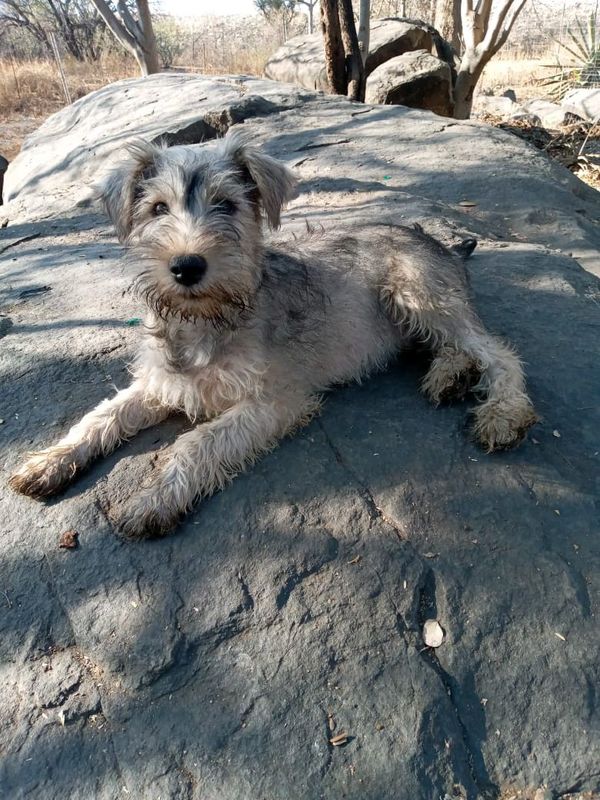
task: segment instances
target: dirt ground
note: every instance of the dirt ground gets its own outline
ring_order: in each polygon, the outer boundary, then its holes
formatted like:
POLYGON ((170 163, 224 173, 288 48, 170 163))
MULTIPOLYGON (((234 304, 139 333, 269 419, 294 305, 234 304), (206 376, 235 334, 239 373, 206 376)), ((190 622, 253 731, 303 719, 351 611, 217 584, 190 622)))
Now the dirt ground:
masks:
POLYGON ((9 162, 13 160, 20 150, 23 142, 27 136, 41 125, 43 121, 47 118, 48 114, 36 116, 37 115, 21 114, 15 112, 0 122, 0 140, 2 143, 2 154, 9 162))

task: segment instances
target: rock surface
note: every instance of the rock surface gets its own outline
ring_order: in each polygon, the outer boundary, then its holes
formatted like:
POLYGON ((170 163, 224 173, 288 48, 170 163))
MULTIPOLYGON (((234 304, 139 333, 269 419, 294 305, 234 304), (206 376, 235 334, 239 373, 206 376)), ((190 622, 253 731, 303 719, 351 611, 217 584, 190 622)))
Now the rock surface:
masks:
POLYGON ((523 106, 527 112, 537 119, 539 124, 548 129, 556 129, 563 125, 568 123, 571 114, 561 105, 542 99, 532 99, 523 103, 523 106))
POLYGON ((384 63, 373 71, 369 77, 366 92, 366 102, 375 104, 398 105, 429 110, 441 116, 451 116, 453 111, 451 74, 449 65, 424 50, 417 50, 394 58, 384 63))
POLYGON ((565 96, 562 102, 563 109, 589 122, 597 123, 600 118, 600 89, 596 88, 582 88, 569 91, 565 96))
POLYGON ((144 82, 127 80, 110 85, 84 97, 48 119, 39 130, 26 140, 19 156, 11 165, 5 180, 5 200, 17 198, 16 203, 30 215, 38 208, 41 214, 51 195, 53 212, 90 200, 95 182, 119 146, 137 136, 170 144, 185 144, 213 138, 224 133, 229 126, 254 116, 269 115, 314 98, 314 94, 269 81, 239 76, 199 82, 195 76, 169 73, 150 77, 144 82))
POLYGON ((534 119, 535 115, 510 97, 505 95, 499 96, 478 94, 473 102, 473 115, 476 117, 482 113, 493 115, 507 121, 509 120, 529 118, 534 119))
POLYGON ((519 451, 488 457, 465 435, 466 405, 432 409, 417 392, 424 362, 408 355, 381 376, 331 393, 320 417, 191 514, 175 535, 162 541, 128 545, 115 536, 104 514, 151 471, 154 456, 186 425, 178 419, 148 431, 97 465, 61 498, 44 505, 10 494, 5 479, 25 451, 52 442, 92 405, 128 382, 126 364, 134 351, 141 309, 129 295, 115 236, 93 206, 76 206, 105 160, 124 135, 171 133, 195 125, 206 136, 206 111, 228 121, 241 101, 233 80, 166 75, 107 88, 52 118, 36 133, 6 174, 13 201, 1 210, 9 226, 0 230, 0 326, 2 502, 0 657, 0 797, 72 800, 131 798, 417 800, 440 798, 591 797, 600 791, 600 712, 598 696, 600 557, 598 514, 599 282, 598 195, 511 134, 474 123, 459 123, 402 107, 362 106, 244 78, 243 93, 274 105, 258 116, 246 108, 237 117, 270 152, 298 170, 302 191, 284 219, 284 236, 309 221, 335 226, 391 214, 401 221, 418 222, 450 242, 474 233, 481 240, 468 268, 478 308, 490 329, 513 340, 526 363, 530 389, 543 420, 519 451), (446 634, 440 648, 424 649, 421 632, 426 619, 437 619, 446 634), (77 550, 58 547, 66 529, 80 533, 77 550), (343 748, 329 745, 331 736, 346 731, 349 741, 343 748), (153 123, 140 113, 155 98, 153 123))
MULTIPOLYGON (((283 44, 268 60, 265 67, 265 76, 274 80, 292 83, 307 89, 328 91, 328 84, 326 76, 322 35, 320 31, 313 34, 293 37, 283 44)), ((371 25, 369 51, 365 69, 367 75, 387 60, 416 49, 431 50, 433 44, 431 31, 426 25, 400 19, 393 18, 374 20, 371 25)))

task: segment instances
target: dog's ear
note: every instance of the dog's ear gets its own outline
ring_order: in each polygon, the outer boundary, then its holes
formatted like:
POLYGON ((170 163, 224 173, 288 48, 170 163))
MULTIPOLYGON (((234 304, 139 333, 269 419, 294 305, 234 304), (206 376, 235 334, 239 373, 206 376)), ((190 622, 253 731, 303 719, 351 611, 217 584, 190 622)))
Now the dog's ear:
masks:
POLYGON ((142 182, 156 174, 156 164, 161 148, 143 140, 137 140, 126 144, 124 155, 116 166, 111 169, 102 181, 99 190, 99 197, 102 202, 107 213, 115 227, 120 242, 125 243, 131 232, 134 204, 140 192, 142 182))
POLYGON ((236 130, 228 133, 222 141, 222 145, 225 155, 231 158, 241 167, 257 190, 262 207, 270 227, 274 229, 279 228, 281 211, 286 202, 295 196, 297 188, 297 179, 288 167, 280 161, 267 155, 254 145, 250 144, 246 134, 236 130))

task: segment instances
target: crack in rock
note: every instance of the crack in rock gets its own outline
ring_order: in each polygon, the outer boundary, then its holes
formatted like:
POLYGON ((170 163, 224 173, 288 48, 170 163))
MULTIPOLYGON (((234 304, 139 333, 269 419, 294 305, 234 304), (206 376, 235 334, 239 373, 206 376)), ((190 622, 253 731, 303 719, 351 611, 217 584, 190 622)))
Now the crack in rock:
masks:
POLYGON ((327 444, 331 450, 336 460, 344 469, 358 488, 361 497, 372 520, 375 521, 381 520, 390 527, 401 541, 405 541, 406 537, 405 533, 398 524, 398 523, 388 517, 385 513, 377 504, 371 491, 367 485, 363 483, 356 473, 345 461, 339 449, 334 443, 331 437, 325 427, 321 419, 317 419, 316 422, 323 434, 327 444))
POLYGON ((315 563, 310 565, 299 571, 295 570, 291 571, 275 598, 275 605, 278 611, 281 611, 287 604, 295 588, 309 577, 318 573, 329 563, 333 561, 338 557, 339 547, 339 543, 334 537, 330 536, 330 542, 328 546, 328 551, 315 563))
MULTIPOLYGON (((444 669, 434 649, 426 647, 419 649, 422 659, 433 671, 439 679, 447 696, 461 736, 466 756, 466 763, 470 777, 478 792, 477 800, 496 800, 499 795, 498 787, 489 780, 482 753, 472 741, 466 724, 463 719, 456 696, 458 685, 457 681, 444 669)), ((424 571, 422 583, 419 589, 418 621, 421 629, 427 619, 436 616, 437 607, 435 573, 430 567, 424 571)))

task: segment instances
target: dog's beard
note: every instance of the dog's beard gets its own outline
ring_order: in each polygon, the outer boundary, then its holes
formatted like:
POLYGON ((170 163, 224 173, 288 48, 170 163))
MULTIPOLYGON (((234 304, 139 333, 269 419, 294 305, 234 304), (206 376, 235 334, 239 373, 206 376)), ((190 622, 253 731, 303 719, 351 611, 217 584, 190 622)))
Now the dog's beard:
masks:
POLYGON ((220 284, 214 284, 204 289, 187 290, 185 294, 167 291, 152 280, 149 269, 139 274, 132 286, 134 293, 161 319, 166 322, 171 319, 187 322, 206 321, 217 329, 230 329, 236 327, 242 318, 252 307, 252 293, 248 290, 232 291, 220 284))

